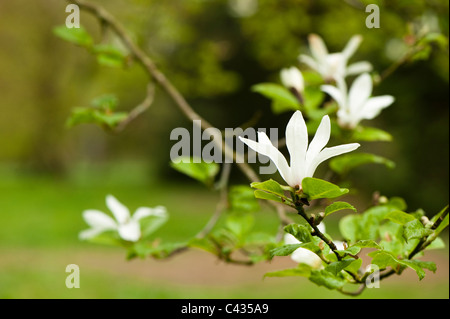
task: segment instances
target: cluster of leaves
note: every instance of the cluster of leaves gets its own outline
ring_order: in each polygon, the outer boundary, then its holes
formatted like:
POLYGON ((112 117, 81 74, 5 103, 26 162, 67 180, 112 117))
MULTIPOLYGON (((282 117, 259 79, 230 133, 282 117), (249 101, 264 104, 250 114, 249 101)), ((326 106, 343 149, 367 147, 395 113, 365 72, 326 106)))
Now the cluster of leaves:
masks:
MULTIPOLYGON (((68 28, 64 25, 58 26, 53 29, 54 34, 60 38, 68 42, 84 48, 96 57, 97 62, 101 65, 108 67, 119 68, 123 68, 127 66, 129 62, 129 57, 121 50, 115 46, 110 44, 96 44, 93 38, 83 27, 77 28, 68 28)), ((67 121, 67 125, 71 127, 83 123, 93 123, 98 125, 107 129, 114 129, 117 125, 128 117, 128 112, 116 112, 118 104, 118 100, 116 96, 112 94, 106 94, 91 100, 91 107, 78 107, 74 108, 71 115, 67 121)))
MULTIPOLYGON (((299 248, 307 249, 319 256, 322 261, 323 267, 315 268, 305 263, 299 263, 298 267, 268 273, 264 276, 271 277, 300 276, 307 277, 313 282, 331 289, 341 290, 346 284, 364 284, 364 280, 372 273, 372 268, 362 269, 362 259, 358 256, 363 249, 370 251, 367 256, 371 258, 369 264, 377 266, 380 271, 390 268, 394 273, 401 274, 405 268, 412 268, 417 274, 420 280, 424 278, 426 269, 436 272, 436 265, 432 262, 426 262, 411 258, 423 254, 424 249, 444 248, 444 242, 438 237, 444 228, 448 226, 448 206, 430 220, 426 219, 424 212, 420 210, 410 213, 405 212, 407 204, 400 198, 395 197, 388 200, 383 198, 381 202, 359 214, 348 214, 341 219, 339 225, 341 233, 349 247, 339 250, 329 244, 334 240, 328 235, 323 233, 324 237, 320 238, 311 225, 315 225, 321 222, 332 213, 345 210, 357 211, 351 204, 341 201, 336 201, 326 206, 320 220, 306 219, 300 224, 290 224, 284 228, 285 232, 290 234, 298 240, 299 244, 286 244, 278 246, 270 251, 270 257, 290 255, 299 248)), ((323 180, 312 178, 305 178, 303 184, 303 190, 299 192, 285 187, 272 180, 260 183, 253 183, 252 187, 256 188, 255 197, 260 198, 274 200, 302 210, 302 206, 312 200, 337 198, 349 191, 323 180), (285 194, 290 193, 290 198, 285 194)))

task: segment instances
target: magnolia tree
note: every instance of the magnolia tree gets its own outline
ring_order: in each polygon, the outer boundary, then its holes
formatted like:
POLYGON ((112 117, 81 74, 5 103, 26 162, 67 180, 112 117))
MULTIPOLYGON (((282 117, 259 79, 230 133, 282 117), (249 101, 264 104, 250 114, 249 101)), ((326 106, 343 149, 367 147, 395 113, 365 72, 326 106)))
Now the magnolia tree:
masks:
MULTIPOLYGON (((284 138, 271 140, 266 133, 248 134, 248 130, 232 131, 233 137, 248 146, 248 153, 237 152, 207 120, 197 113, 146 53, 136 45, 119 22, 100 6, 78 0, 72 2, 96 17, 103 27, 113 31, 126 49, 125 51, 109 45, 97 44, 84 28, 57 27, 54 31, 61 38, 86 48, 104 65, 121 66, 134 59, 149 77, 147 95, 141 104, 128 112, 115 111, 117 102, 113 96, 103 96, 93 101, 92 107, 74 109, 69 121, 70 125, 89 122, 99 124, 109 130, 120 131, 152 104, 155 85, 160 86, 175 103, 182 114, 194 123, 194 128, 208 133, 212 150, 225 158, 224 162, 193 156, 172 158, 172 168, 201 182, 221 195, 216 208, 208 222, 195 237, 180 243, 157 241, 150 235, 168 220, 168 213, 163 206, 138 208, 132 216, 127 207, 112 195, 106 195, 106 204, 112 215, 93 209, 83 211, 83 217, 89 228, 80 232, 80 239, 117 245, 126 249, 128 258, 141 257, 165 258, 192 248, 201 248, 225 262, 248 265, 270 260, 276 256, 286 256, 298 263, 297 267, 266 273, 270 277, 303 276, 318 285, 352 295, 360 294, 364 288, 392 275, 401 275, 406 268, 413 269, 421 281, 425 275, 425 270, 436 271, 434 262, 419 260, 426 250, 445 247, 439 235, 448 225, 448 205, 429 219, 423 210, 408 211, 406 202, 398 197, 375 196, 365 211, 357 211, 351 203, 338 199, 350 191, 337 185, 348 184, 347 173, 354 168, 367 163, 377 163, 392 167, 392 161, 378 155, 358 151, 361 144, 373 141, 392 141, 388 132, 367 125, 387 107, 392 106, 395 100, 391 95, 372 96, 373 87, 379 83, 402 63, 406 62, 408 55, 380 77, 371 76, 372 66, 368 61, 349 63, 362 41, 361 35, 352 36, 342 52, 330 53, 321 37, 313 33, 308 37, 310 51, 300 55, 298 65, 288 67, 280 71, 280 83, 262 83, 254 86, 253 90, 270 99, 273 113, 291 112, 292 116, 286 125, 284 138), (268 203, 279 218, 279 232, 269 233, 257 231, 254 227, 261 201, 268 203), (327 217, 340 212, 344 215, 339 221, 340 235, 329 236, 325 226, 327 217), (255 152, 269 160, 276 170, 259 170, 259 175, 248 163, 255 159, 255 152), (229 180, 231 165, 236 165, 249 181, 249 185, 230 185, 229 180), (319 165, 328 166, 327 179, 313 177, 319 165), (277 171, 284 182, 280 183, 267 177, 265 172, 273 173, 277 171), (289 161, 280 150, 285 146, 289 154, 289 161)), ((445 41, 439 33, 423 33, 411 46, 408 57, 430 47, 431 43, 445 41)))

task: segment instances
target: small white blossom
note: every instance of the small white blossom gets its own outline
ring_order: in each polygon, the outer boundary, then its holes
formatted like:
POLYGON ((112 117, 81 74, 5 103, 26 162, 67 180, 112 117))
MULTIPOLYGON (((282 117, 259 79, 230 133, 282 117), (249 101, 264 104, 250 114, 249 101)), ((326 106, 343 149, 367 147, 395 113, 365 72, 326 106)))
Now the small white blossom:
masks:
POLYGON ((394 102, 394 96, 386 95, 375 97, 371 97, 373 86, 372 80, 369 74, 365 73, 357 77, 353 83, 349 91, 347 93, 347 87, 344 79, 338 79, 337 83, 337 87, 330 85, 325 85, 321 86, 322 90, 327 93, 335 100, 338 105, 339 109, 337 113, 338 122, 341 127, 354 128, 364 119, 374 119, 382 110, 390 105, 394 102))
POLYGON ((325 44, 321 37, 315 34, 311 34, 308 38, 310 48, 312 56, 304 55, 300 55, 299 60, 311 68, 321 74, 324 80, 327 81, 337 80, 339 78, 343 78, 350 75, 355 75, 365 72, 369 72, 372 70, 372 66, 368 61, 363 61, 347 65, 350 58, 356 51, 362 40, 362 36, 356 35, 351 38, 342 52, 334 53, 329 53, 325 44))
MULTIPOLYGON (((300 247, 294 251, 291 255, 291 259, 298 263, 306 264, 315 269, 323 268, 322 260, 318 255, 309 250, 305 248, 300 247)), ((284 239, 284 244, 297 244, 302 243, 291 234, 285 234, 284 239)), ((344 250, 343 242, 339 241, 334 241, 335 245, 338 250, 344 250)), ((323 222, 317 226, 321 233, 325 233, 326 229, 323 222)))
POLYGON ((79 239, 88 239, 96 236, 105 231, 113 230, 118 232, 119 235, 122 239, 133 242, 137 241, 141 237, 140 220, 149 216, 166 217, 167 213, 165 208, 161 206, 158 206, 154 208, 142 207, 138 208, 135 213, 131 217, 129 210, 112 195, 108 195, 106 198, 106 204, 112 213, 115 219, 100 211, 96 210, 85 210, 83 213, 83 218, 90 228, 79 233, 79 239))
POLYGON ((294 89, 299 93, 303 93, 304 89, 304 80, 301 72, 298 68, 294 67, 289 67, 291 68, 286 68, 281 70, 280 75, 281 81, 284 86, 288 88, 292 88, 294 89))
POLYGON ((329 140, 331 132, 331 124, 328 116, 323 117, 314 137, 308 147, 308 136, 307 127, 301 112, 296 110, 286 127, 286 143, 290 156, 290 167, 285 157, 272 143, 267 135, 263 132, 258 132, 258 142, 240 137, 238 138, 252 149, 261 154, 269 157, 271 161, 275 164, 281 176, 289 186, 301 188, 303 178, 308 177, 312 177, 319 164, 332 157, 355 150, 360 146, 358 143, 345 144, 328 148, 324 148, 329 140))

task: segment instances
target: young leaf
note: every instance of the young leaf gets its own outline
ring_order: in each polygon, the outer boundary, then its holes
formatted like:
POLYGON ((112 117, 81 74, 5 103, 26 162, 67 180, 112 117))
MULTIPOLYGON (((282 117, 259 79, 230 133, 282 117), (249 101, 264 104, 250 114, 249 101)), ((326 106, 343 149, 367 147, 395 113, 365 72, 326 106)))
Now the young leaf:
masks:
POLYGON ((325 212, 325 217, 335 212, 342 210, 348 209, 352 210, 356 212, 356 208, 349 204, 350 203, 339 201, 337 201, 326 207, 325 212))
POLYGON ((333 274, 330 272, 324 269, 320 270, 312 270, 309 279, 313 282, 320 286, 324 286, 329 289, 339 289, 343 287, 347 282, 346 280, 333 274))
POLYGON ((403 235, 406 240, 408 241, 412 239, 420 239, 429 235, 433 232, 433 231, 424 227, 422 223, 419 220, 415 219, 413 220, 408 222, 404 224, 404 231, 403 235))
POLYGON ((254 225, 255 219, 253 215, 249 213, 232 213, 227 216, 225 223, 228 229, 240 239, 242 239, 246 234, 250 232, 254 225))
POLYGON ((295 96, 286 88, 278 84, 272 83, 263 83, 252 86, 252 91, 257 92, 265 96, 273 101, 274 111, 281 112, 291 110, 299 110, 300 106, 299 102, 295 96))
POLYGON ((339 260, 341 261, 334 262, 330 264, 325 267, 325 270, 330 272, 335 276, 345 268, 355 261, 355 259, 349 258, 350 259, 339 260))
POLYGON ((119 68, 124 67, 125 63, 125 57, 123 53, 117 48, 113 46, 109 45, 100 44, 93 47, 93 52, 96 54, 98 63, 105 66, 111 67, 115 67, 119 68))
POLYGON ((329 164, 331 169, 337 173, 341 175, 345 175, 349 173, 353 169, 359 166, 366 164, 382 164, 391 169, 395 167, 395 163, 383 157, 368 153, 352 153, 346 154, 335 158, 331 160, 329 164))
POLYGON ((407 213, 403 212, 399 210, 396 210, 389 213, 384 217, 398 224, 403 225, 416 219, 415 217, 407 213))
POLYGON ((117 97, 113 94, 105 94, 96 98, 91 101, 91 105, 96 108, 100 109, 104 111, 111 111, 115 110, 119 102, 117 97))
POLYGON ((301 247, 305 244, 299 243, 297 244, 288 244, 272 249, 269 253, 271 258, 273 258, 275 256, 286 256, 290 255, 297 249, 301 247))
POLYGON ((253 212, 259 210, 259 205, 257 200, 255 199, 254 192, 249 186, 245 185, 237 185, 230 187, 229 194, 229 202, 231 211, 248 212, 253 212))
POLYGON ((358 141, 392 141, 392 137, 389 133, 377 128, 359 126, 354 131, 352 136, 353 140, 358 141))
POLYGON ((278 196, 272 193, 268 193, 260 190, 255 190, 254 193, 254 197, 259 199, 272 200, 278 202, 283 203, 283 200, 278 196))
POLYGON ((281 197, 286 197, 284 193, 284 190, 281 185, 277 182, 271 179, 263 182, 255 182, 251 183, 251 187, 254 188, 270 193, 272 193, 281 197))
POLYGON ((178 163, 171 162, 171 167, 178 171, 187 175, 207 185, 207 186, 211 186, 214 178, 216 176, 220 169, 218 164, 213 162, 210 163, 202 162, 198 159, 188 158, 180 158, 178 163))
POLYGON ((77 28, 69 28, 64 25, 53 28, 53 33, 60 38, 71 43, 87 48, 91 47, 94 41, 90 35, 83 27, 77 28))
POLYGON ((307 226, 298 224, 290 224, 284 227, 284 231, 292 235, 298 240, 303 243, 311 242, 312 240, 312 236, 310 230, 307 226))
POLYGON ((303 193, 307 196, 308 200, 311 200, 323 198, 335 198, 343 195, 348 193, 348 189, 338 187, 338 186, 326 181, 317 178, 305 177, 302 182, 303 193))

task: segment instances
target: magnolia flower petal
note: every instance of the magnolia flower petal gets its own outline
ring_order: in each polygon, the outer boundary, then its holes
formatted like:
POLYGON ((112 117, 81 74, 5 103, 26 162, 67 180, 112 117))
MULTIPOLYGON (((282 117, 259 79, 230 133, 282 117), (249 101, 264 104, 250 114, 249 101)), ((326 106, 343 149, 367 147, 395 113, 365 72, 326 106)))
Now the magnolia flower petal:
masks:
POLYGON ((164 206, 158 206, 154 208, 144 207, 139 207, 133 215, 132 218, 133 221, 138 221, 143 218, 150 216, 162 217, 166 217, 167 216, 167 212, 164 206))
POLYGON ((311 52, 315 59, 320 62, 325 60, 328 54, 328 51, 326 46, 322 38, 316 34, 310 34, 308 38, 309 43, 311 52))
POLYGON ((356 51, 363 39, 361 35, 354 35, 348 42, 346 46, 342 52, 343 56, 348 60, 356 51))
POLYGON ((121 203, 112 195, 108 195, 106 198, 106 204, 107 206, 111 211, 118 222, 119 224, 123 224, 127 222, 130 218, 130 213, 127 207, 126 207, 121 203))
POLYGON ((328 148, 324 148, 314 159, 310 164, 308 167, 307 176, 313 176, 314 173, 319 164, 333 157, 352 151, 358 148, 361 145, 358 143, 352 143, 348 144, 345 144, 328 148))
POLYGON ((287 125, 286 130, 286 145, 288 149, 290 156, 291 173, 294 180, 294 185, 289 185, 292 186, 301 185, 301 182, 304 176, 306 155, 308 144, 308 136, 307 127, 304 119, 300 111, 296 111, 291 118, 287 125))
POLYGON ((319 72, 319 66, 317 62, 311 57, 307 55, 303 55, 302 53, 299 58, 300 62, 304 63, 312 69, 318 72, 319 72))
POLYGON ((301 72, 298 68, 294 67, 289 67, 291 68, 281 70, 280 75, 281 80, 284 86, 296 89, 299 93, 303 92, 304 88, 304 80, 301 72))
POLYGON ((298 248, 298 249, 294 251, 291 255, 291 259, 298 263, 301 263, 306 264, 316 269, 321 267, 322 266, 322 262, 319 256, 316 255, 316 254, 309 250, 304 248, 298 248))
POLYGON ((367 72, 371 72, 373 68, 371 64, 369 62, 365 61, 360 61, 362 62, 357 62, 349 65, 346 69, 346 75, 349 76, 363 73, 367 72))
POLYGON ((120 237, 125 240, 134 242, 138 240, 139 240, 140 236, 141 236, 140 225, 137 221, 130 221, 130 222, 123 224, 119 225, 118 230, 120 237))
POLYGON ((108 229, 98 228, 91 228, 82 231, 79 233, 78 238, 81 240, 85 240, 90 239, 98 235, 108 229))
POLYGON ((286 233, 283 238, 284 244, 297 244, 301 242, 291 234, 287 233, 286 233))
POLYGON ((344 242, 336 240, 337 241, 333 241, 335 245, 338 250, 345 250, 344 242))
POLYGON ((360 112, 360 117, 363 119, 372 119, 378 115, 381 111, 383 109, 391 105, 394 101, 395 100, 393 96, 387 95, 383 95, 385 96, 380 96, 371 98, 367 101, 363 107, 360 112))
MULTIPOLYGON (((325 147, 328 142, 330 138, 331 130, 331 124, 330 119, 328 115, 325 115, 322 119, 313 139, 309 145, 306 156, 306 171, 310 163, 313 163, 315 158, 317 157, 321 150, 325 147)), ((304 176, 307 177, 313 177, 311 176, 304 176)))
POLYGON ((356 114, 361 107, 366 103, 370 96, 372 92, 372 79, 368 73, 364 73, 355 79, 349 92, 348 98, 348 102, 349 110, 351 114, 356 114))
POLYGON ((339 107, 340 108, 344 109, 346 107, 345 98, 345 91, 344 94, 341 90, 334 86, 330 85, 322 85, 321 88, 322 91, 328 94, 335 100, 339 107))
POLYGON ((102 212, 97 210, 85 210, 82 214, 83 218, 88 225, 93 228, 104 229, 114 229, 117 227, 117 223, 115 222, 113 218, 102 212))
POLYGON ((258 132, 258 142, 253 141, 239 136, 239 139, 249 147, 255 151, 263 155, 268 156, 271 161, 275 164, 282 178, 291 186, 292 180, 289 166, 283 154, 275 147, 273 145, 270 140, 264 132, 258 132))

